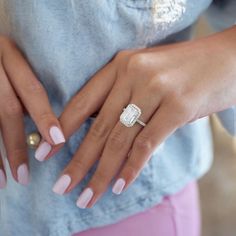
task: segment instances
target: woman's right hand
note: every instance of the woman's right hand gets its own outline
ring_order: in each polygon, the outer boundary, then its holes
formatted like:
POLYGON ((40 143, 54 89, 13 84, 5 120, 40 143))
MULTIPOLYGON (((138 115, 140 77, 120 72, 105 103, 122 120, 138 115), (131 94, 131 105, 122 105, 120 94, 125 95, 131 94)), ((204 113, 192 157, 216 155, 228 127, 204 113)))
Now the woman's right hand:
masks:
MULTIPOLYGON (((25 185, 29 182, 29 171, 27 153, 26 136, 24 130, 24 110, 27 111, 35 123, 43 139, 47 141, 49 144, 54 145, 65 142, 64 136, 58 120, 51 107, 46 92, 41 84, 32 71, 30 67, 17 47, 10 39, 0 36, 0 129, 4 146, 6 150, 6 154, 13 178, 19 183, 25 185)), ((0 188, 4 188, 6 185, 6 174, 0 152, 0 188)))

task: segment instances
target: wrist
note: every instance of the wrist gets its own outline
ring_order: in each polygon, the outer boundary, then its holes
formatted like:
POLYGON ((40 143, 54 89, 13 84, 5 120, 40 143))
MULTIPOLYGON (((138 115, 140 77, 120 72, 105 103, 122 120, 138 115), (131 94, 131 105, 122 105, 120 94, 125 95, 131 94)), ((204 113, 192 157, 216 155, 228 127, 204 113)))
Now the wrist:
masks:
POLYGON ((213 56, 219 57, 219 59, 223 64, 227 64, 231 69, 230 68, 231 72, 233 68, 236 74, 236 26, 232 27, 219 33, 216 33, 207 37, 202 40, 206 40, 205 45, 206 43, 206 46, 210 51, 213 56))

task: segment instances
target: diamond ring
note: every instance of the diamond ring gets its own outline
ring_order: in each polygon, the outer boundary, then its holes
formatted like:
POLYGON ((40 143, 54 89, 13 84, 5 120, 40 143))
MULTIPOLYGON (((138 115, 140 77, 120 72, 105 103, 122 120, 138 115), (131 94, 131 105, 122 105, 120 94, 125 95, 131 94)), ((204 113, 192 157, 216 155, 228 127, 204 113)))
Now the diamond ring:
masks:
POLYGON ((137 106, 134 104, 129 104, 125 109, 124 107, 122 114, 120 116, 120 122, 123 124, 127 127, 132 127, 135 123, 136 122, 143 126, 147 125, 146 124, 137 118, 139 118, 141 114, 141 109, 137 106))

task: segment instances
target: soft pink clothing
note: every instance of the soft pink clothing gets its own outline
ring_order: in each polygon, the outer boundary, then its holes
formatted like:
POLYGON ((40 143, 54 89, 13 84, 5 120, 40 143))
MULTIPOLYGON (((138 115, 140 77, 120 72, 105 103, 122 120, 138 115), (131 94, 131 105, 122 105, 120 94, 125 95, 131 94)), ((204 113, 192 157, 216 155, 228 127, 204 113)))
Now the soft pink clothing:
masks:
POLYGON ((186 186, 183 190, 176 194, 164 198, 163 202, 148 210, 144 212, 140 213, 114 224, 103 227, 92 229, 79 233, 72 235, 75 236, 133 236, 131 235, 140 236, 200 236, 200 230, 201 228, 199 204, 198 187, 196 181, 186 186))

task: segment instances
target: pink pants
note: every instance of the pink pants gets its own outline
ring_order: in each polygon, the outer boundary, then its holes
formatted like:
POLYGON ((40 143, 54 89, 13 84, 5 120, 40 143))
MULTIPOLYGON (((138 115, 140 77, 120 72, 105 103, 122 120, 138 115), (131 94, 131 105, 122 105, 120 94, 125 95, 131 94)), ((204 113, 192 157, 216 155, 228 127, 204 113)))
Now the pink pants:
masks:
POLYGON ((163 202, 144 212, 137 214, 119 222, 118 223, 81 232, 73 235, 74 236, 110 236, 108 235, 117 236, 131 236, 129 235, 141 236, 200 236, 200 232, 201 228, 199 204, 198 189, 197 182, 191 183, 178 193, 164 198, 163 202))

